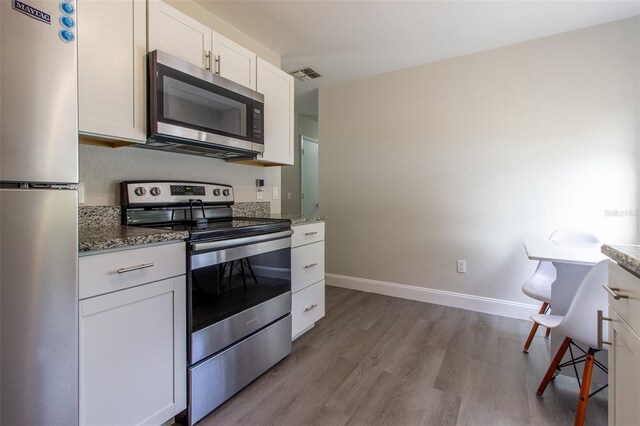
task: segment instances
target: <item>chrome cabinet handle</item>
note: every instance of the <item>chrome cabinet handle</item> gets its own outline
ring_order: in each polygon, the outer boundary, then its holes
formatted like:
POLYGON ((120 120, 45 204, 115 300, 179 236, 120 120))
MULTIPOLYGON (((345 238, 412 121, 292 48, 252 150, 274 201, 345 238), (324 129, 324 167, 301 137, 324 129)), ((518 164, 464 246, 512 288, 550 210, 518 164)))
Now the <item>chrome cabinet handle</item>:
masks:
POLYGON ((312 304, 312 305, 304 309, 304 312, 308 312, 314 309, 319 305, 315 304, 312 304))
POLYGON ((603 311, 598 309, 597 314, 597 349, 602 349, 603 345, 612 345, 612 342, 608 341, 603 341, 603 321, 612 321, 612 319, 607 317, 603 317, 603 311))
POLYGON ((628 299, 628 295, 621 295, 617 293, 615 293, 621 290, 618 288, 612 288, 607 285, 608 284, 603 284, 603 287, 608 294, 616 300, 623 299, 628 299))
POLYGON ((206 51, 205 54, 205 66, 206 70, 211 71, 211 51, 206 51))
POLYGON ((304 269, 308 269, 314 267, 318 265, 317 263, 314 263, 304 266, 304 269))
POLYGON ((318 232, 307 232, 303 235, 308 236, 310 236, 318 234, 318 232))
POLYGON ((216 65, 214 73, 218 75, 221 75, 221 57, 220 55, 216 55, 215 58, 215 63, 216 65))
POLYGON ((155 263, 146 263, 148 264, 143 264, 135 266, 118 269, 116 273, 120 274, 137 270, 153 267, 155 263))

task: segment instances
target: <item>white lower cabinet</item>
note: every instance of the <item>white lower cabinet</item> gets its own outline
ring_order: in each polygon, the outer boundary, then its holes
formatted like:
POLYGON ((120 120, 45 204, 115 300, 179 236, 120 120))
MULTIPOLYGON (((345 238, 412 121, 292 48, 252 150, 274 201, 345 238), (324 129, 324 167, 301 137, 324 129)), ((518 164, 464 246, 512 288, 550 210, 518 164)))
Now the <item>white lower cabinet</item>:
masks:
POLYGON ((637 425, 640 418, 640 339, 638 325, 640 325, 640 279, 612 262, 609 269, 609 285, 618 295, 625 296, 617 300, 609 296, 609 340, 611 344, 608 351, 609 381, 609 397, 608 401, 609 425, 637 425))
POLYGON ((325 311, 324 250, 324 222, 317 222, 308 224, 291 226, 294 232, 292 237, 291 264, 292 274, 292 339, 295 339, 313 327, 316 321, 324 317, 325 311))
MULTIPOLYGON (((179 275, 141 284, 137 283, 130 287, 80 300, 79 310, 80 356, 80 425, 116 425, 161 424, 171 419, 186 407, 186 284, 183 265, 179 275)), ((143 254, 146 248, 120 252, 80 257, 80 270, 84 269, 82 263, 100 264, 99 260, 103 260, 104 268, 95 267, 95 277, 81 273, 80 287, 90 287, 110 275, 138 274, 143 270, 151 269, 147 258, 137 259, 136 255, 143 254), (114 254, 131 253, 126 261, 119 265, 113 263, 114 254)), ((185 263, 184 243, 166 246, 185 263)), ((153 259, 154 266, 170 261, 164 254, 153 259)))

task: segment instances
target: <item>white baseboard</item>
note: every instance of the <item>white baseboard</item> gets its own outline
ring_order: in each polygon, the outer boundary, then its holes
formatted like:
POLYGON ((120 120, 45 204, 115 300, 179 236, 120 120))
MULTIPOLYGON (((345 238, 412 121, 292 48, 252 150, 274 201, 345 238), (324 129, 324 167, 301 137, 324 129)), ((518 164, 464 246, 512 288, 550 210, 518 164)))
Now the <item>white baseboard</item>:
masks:
POLYGON ((327 273, 325 283, 328 285, 407 299, 453 307, 502 316, 528 320, 530 315, 538 313, 540 306, 485 297, 452 292, 414 286, 332 274, 327 273))

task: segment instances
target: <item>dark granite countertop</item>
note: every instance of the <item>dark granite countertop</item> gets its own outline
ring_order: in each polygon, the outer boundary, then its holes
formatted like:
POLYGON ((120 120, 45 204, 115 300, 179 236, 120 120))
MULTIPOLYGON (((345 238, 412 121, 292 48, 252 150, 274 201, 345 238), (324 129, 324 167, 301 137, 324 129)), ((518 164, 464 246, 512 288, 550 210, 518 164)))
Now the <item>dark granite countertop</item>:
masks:
POLYGON ((601 249, 602 253, 606 255, 616 262, 622 267, 640 278, 640 246, 634 245, 608 245, 604 244, 601 249))
MULTIPOLYGON (((181 240, 188 238, 189 232, 164 230, 126 226, 120 225, 120 206, 80 206, 79 213, 79 251, 81 255, 96 251, 129 247, 139 245, 181 240)), ((234 205, 234 216, 261 219, 289 219, 293 226, 302 224, 325 221, 325 216, 308 216, 284 214, 269 214, 270 202, 247 202, 234 205)))
POLYGON ((326 217, 321 215, 313 216, 308 216, 289 214, 261 214, 249 214, 244 217, 252 217, 266 219, 287 219, 291 221, 292 226, 310 223, 318 222, 322 222, 326 221, 326 217))
POLYGON ((189 236, 188 232, 180 231, 173 231, 117 225, 101 226, 79 227, 79 252, 81 255, 94 251, 126 247, 179 240, 184 240, 189 236))

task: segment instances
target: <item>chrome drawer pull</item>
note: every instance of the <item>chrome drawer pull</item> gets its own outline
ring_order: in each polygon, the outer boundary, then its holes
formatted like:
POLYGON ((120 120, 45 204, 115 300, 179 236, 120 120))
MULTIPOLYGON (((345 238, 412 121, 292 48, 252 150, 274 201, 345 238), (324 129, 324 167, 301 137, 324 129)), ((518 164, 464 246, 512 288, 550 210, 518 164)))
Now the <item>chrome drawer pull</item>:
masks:
POLYGON ((603 284, 603 287, 608 294, 616 300, 623 299, 628 299, 628 295, 621 295, 617 293, 615 293, 621 290, 618 288, 612 288, 607 285, 608 284, 603 284))
POLYGON ((613 344, 609 341, 603 341, 603 321, 612 321, 612 319, 607 317, 603 317, 603 311, 598 309, 597 314, 597 349, 602 349, 603 344, 609 345, 613 344))
POLYGON ((307 232, 303 235, 308 236, 312 236, 318 234, 318 232, 307 232))
POLYGON ((218 54, 215 58, 215 64, 216 64, 214 73, 218 75, 221 75, 221 56, 219 55, 218 54))
POLYGON ((153 267, 155 263, 146 263, 148 264, 143 264, 135 266, 124 268, 117 270, 117 273, 120 274, 137 270, 153 267))
POLYGON ((308 269, 314 267, 318 265, 317 263, 314 263, 304 266, 304 269, 308 269))
POLYGON ((205 54, 205 66, 207 71, 211 71, 211 51, 206 51, 205 54))
POLYGON ((314 309, 319 305, 315 304, 312 304, 312 305, 304 310, 304 312, 308 312, 314 309))

